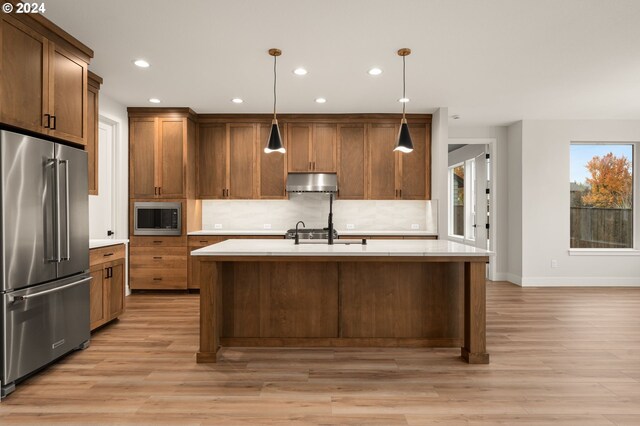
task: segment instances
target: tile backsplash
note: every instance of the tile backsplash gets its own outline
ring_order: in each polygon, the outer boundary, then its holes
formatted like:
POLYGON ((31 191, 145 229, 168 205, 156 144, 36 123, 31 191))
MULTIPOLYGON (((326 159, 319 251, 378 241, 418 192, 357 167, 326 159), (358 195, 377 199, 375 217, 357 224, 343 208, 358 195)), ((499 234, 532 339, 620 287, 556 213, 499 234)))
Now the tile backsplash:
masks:
MULTIPOLYGON (((307 228, 317 228, 326 227, 329 208, 329 196, 325 194, 307 193, 303 194, 291 194, 289 200, 202 200, 202 229, 207 230, 222 229, 245 230, 264 230, 267 223, 273 230, 284 230, 294 227, 298 220, 304 221, 307 228)), ((354 230, 389 231, 417 231, 411 226, 417 224, 420 231, 437 233, 437 201, 371 200, 334 200, 333 209, 334 226, 338 230, 351 229, 352 224, 354 230)))

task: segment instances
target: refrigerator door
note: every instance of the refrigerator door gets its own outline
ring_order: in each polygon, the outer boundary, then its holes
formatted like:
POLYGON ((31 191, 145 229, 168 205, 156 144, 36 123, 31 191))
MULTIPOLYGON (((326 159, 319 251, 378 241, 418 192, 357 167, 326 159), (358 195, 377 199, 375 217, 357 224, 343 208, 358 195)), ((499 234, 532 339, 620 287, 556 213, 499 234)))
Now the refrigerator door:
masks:
POLYGON ((0 283, 0 292, 16 289, 51 280, 56 279, 55 223, 53 173, 54 143, 6 131, 0 131, 0 232, 1 236, 0 257, 1 266, 0 283))
POLYGON ((3 388, 20 378, 44 366, 70 351, 85 345, 90 338, 89 285, 91 278, 88 273, 8 293, 2 295, 2 312, 4 341, 2 359, 2 384, 3 388))
POLYGON ((60 245, 60 262, 58 266, 58 277, 70 276, 89 269, 89 236, 88 213, 88 185, 87 173, 88 166, 87 153, 78 149, 62 145, 55 145, 55 156, 58 162, 58 192, 59 196, 55 204, 59 206, 60 245))

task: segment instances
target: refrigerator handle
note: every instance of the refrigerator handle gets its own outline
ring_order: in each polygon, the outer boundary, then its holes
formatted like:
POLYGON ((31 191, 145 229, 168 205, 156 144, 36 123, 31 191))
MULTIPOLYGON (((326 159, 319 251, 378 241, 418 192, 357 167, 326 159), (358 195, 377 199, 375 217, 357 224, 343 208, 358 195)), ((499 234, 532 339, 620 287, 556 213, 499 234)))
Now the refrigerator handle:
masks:
POLYGON ((64 164, 65 176, 65 255, 60 258, 61 261, 70 261, 70 229, 69 194, 69 160, 60 160, 60 164, 64 164))
POLYGON ((60 225, 60 184, 59 161, 56 159, 53 160, 54 174, 54 202, 55 206, 54 211, 54 218, 55 224, 54 228, 55 232, 55 252, 54 261, 59 263, 61 260, 61 245, 60 236, 61 232, 60 225))
POLYGON ((20 296, 15 296, 10 299, 11 302, 15 302, 24 301, 33 298, 48 294, 62 290, 71 287, 84 283, 93 279, 92 277, 88 277, 59 287, 53 288, 39 292, 20 296))

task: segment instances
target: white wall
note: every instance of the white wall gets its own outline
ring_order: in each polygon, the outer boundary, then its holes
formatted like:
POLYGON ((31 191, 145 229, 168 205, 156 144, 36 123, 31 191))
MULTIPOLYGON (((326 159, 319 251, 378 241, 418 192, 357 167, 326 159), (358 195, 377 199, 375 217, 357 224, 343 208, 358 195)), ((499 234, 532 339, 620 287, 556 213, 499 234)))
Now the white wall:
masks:
POLYGON ((495 181, 497 207, 496 205, 491 225, 497 230, 493 248, 496 252, 495 263, 495 280, 509 280, 509 268, 508 264, 509 246, 508 238, 509 234, 509 218, 508 205, 509 201, 508 186, 508 128, 501 126, 467 126, 463 127, 449 127, 449 143, 467 143, 464 139, 490 139, 495 140, 495 145, 492 162, 492 177, 495 181))
POLYGON ((640 142, 640 121, 593 120, 583 121, 551 121, 525 120, 522 127, 522 285, 640 285, 640 256, 570 256, 568 252, 570 235, 570 206, 569 187, 570 165, 570 142, 640 142), (551 259, 558 260, 558 268, 551 268, 551 259))
MULTIPOLYGON (((128 116, 126 106, 123 105, 103 94, 99 95, 99 114, 116 123, 117 129, 115 153, 114 157, 116 180, 114 191, 114 200, 116 204, 116 216, 114 219, 115 238, 122 239, 128 239, 128 116)), ((89 195, 89 204, 91 206, 96 197, 89 195)), ((90 238, 96 238, 90 234, 90 238)), ((105 236, 97 236, 101 239, 105 236)))
POLYGON ((507 162, 507 210, 508 220, 507 245, 508 249, 507 260, 507 279, 512 282, 518 284, 522 284, 523 234, 523 212, 522 201, 523 187, 522 174, 523 158, 522 154, 523 134, 523 122, 518 122, 508 127, 507 162))
POLYGON ((447 239, 447 223, 448 219, 447 214, 448 178, 448 141, 449 137, 448 112, 448 107, 441 107, 432 115, 432 156, 431 167, 432 173, 431 177, 432 191, 432 200, 438 201, 437 217, 439 233, 439 238, 443 239, 447 239))

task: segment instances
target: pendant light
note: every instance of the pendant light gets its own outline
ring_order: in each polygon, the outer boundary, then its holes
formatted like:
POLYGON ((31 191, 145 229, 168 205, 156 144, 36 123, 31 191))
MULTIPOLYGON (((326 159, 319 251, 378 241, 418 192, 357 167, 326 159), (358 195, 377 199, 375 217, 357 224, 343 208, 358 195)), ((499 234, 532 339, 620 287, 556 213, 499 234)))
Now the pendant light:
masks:
POLYGON ((403 48, 398 50, 397 54, 402 57, 403 63, 403 92, 401 102, 403 107, 402 110, 402 117, 401 124, 397 139, 396 145, 393 151, 399 151, 403 153, 409 153, 413 151, 413 145, 405 115, 406 103, 409 101, 406 97, 406 70, 405 57, 411 54, 411 50, 408 48, 403 48))
POLYGON ((277 121, 276 114, 276 99, 277 101, 276 93, 277 71, 277 57, 282 54, 281 50, 273 48, 268 50, 268 54, 274 58, 274 105, 273 110, 274 116, 272 122, 271 130, 264 150, 265 153, 277 152, 284 153, 286 152, 282 142, 282 140, 277 121))

